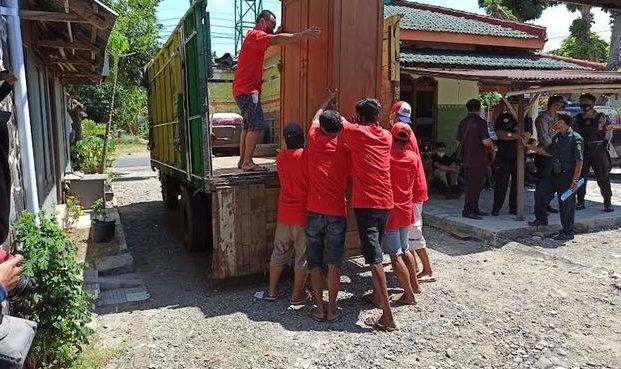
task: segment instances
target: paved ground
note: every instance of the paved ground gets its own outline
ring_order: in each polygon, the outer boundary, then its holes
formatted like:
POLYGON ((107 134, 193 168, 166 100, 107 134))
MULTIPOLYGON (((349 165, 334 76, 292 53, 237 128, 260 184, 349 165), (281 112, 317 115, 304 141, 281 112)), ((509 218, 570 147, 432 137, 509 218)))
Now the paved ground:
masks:
POLYGON ((343 320, 333 324, 316 323, 305 315, 309 308, 293 309, 283 298, 273 304, 254 299, 253 294, 266 288, 263 280, 246 281, 236 286, 212 286, 207 279, 206 254, 191 255, 182 250, 175 228, 176 213, 164 210, 159 195, 159 185, 155 173, 146 168, 120 168, 114 186, 129 248, 134 257, 138 273, 145 279, 152 297, 148 302, 101 314, 97 319, 104 346, 124 342, 129 349, 106 368, 328 368, 621 368, 621 231, 616 230, 578 236, 575 242, 563 244, 548 240, 526 238, 508 243, 502 248, 490 248, 480 242, 458 240, 431 228, 425 229, 438 282, 424 284, 417 307, 396 307, 395 312, 400 328, 396 333, 374 333, 361 323, 364 317, 378 313, 358 298, 371 284, 369 271, 356 260, 346 264, 340 301, 345 313, 343 320))
MULTIPOLYGON (((512 238, 524 234, 533 234, 538 232, 553 233, 560 229, 560 218, 558 214, 549 214, 549 227, 540 227, 536 229, 528 226, 527 221, 534 220, 534 188, 526 187, 524 196, 525 202, 524 210, 525 220, 521 221, 516 220, 516 216, 509 214, 507 192, 507 199, 499 217, 488 216, 481 220, 472 220, 461 216, 464 200, 464 196, 458 199, 446 199, 441 195, 436 193, 432 194, 432 200, 425 205, 425 216, 428 223, 450 232, 456 230, 462 233, 474 235, 480 239, 491 241, 498 241, 500 246, 504 243, 506 238, 512 238)), ((603 212, 603 200, 595 180, 589 180, 587 184, 586 209, 576 212, 576 223, 579 230, 595 229, 621 226, 621 175, 617 174, 612 175, 613 203, 618 211, 611 213, 603 212)), ((481 209, 486 212, 491 212, 494 193, 493 189, 482 192, 479 204, 481 209)), ((554 208, 559 209, 558 202, 555 198, 551 203, 554 208)))
POLYGON ((150 164, 150 157, 148 152, 146 153, 141 153, 134 156, 122 156, 116 159, 112 164, 113 168, 117 168, 140 167, 148 167, 150 164))

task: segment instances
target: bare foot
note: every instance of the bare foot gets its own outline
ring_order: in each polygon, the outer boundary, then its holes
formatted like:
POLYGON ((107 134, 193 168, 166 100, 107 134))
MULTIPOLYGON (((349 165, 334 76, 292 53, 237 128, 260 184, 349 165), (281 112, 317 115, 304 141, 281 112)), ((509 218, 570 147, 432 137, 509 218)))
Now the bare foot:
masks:
POLYGON ((372 293, 365 295, 362 297, 364 301, 371 304, 375 306, 376 308, 381 309, 381 303, 378 296, 373 292, 372 293))
POLYGON ((418 294, 422 294, 422 290, 420 288, 413 291, 415 292, 413 293, 418 294))
POLYGON ((432 271, 428 271, 423 269, 420 273, 417 274, 417 278, 420 282, 422 278, 423 281, 435 281, 435 278, 433 277, 433 273, 432 271))
POLYGON ((414 297, 410 298, 408 298, 404 293, 400 293, 398 294, 394 294, 390 296, 390 301, 396 303, 406 305, 416 305, 417 303, 414 297))
POLYGON ((244 158, 240 158, 239 163, 238 161, 237 167, 238 169, 242 169, 243 159, 244 158))
POLYGON ((240 168, 244 171, 247 172, 265 172, 269 170, 269 169, 253 163, 253 164, 248 165, 244 165, 240 168))

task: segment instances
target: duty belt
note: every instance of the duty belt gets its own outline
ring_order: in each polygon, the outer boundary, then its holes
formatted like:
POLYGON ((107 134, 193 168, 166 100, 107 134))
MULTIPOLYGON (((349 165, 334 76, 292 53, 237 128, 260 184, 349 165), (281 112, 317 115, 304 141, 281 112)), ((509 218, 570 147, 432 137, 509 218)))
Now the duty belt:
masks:
POLYGON ((586 143, 589 145, 598 145, 606 143, 606 141, 604 140, 598 140, 596 141, 592 141, 586 143))

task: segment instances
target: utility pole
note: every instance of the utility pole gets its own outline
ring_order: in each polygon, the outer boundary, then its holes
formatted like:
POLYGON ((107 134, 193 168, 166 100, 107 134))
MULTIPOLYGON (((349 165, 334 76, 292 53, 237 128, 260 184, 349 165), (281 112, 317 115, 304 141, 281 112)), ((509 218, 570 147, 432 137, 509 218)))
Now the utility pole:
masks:
POLYGON ((239 54, 245 33, 249 29, 254 28, 258 15, 263 9, 263 0, 235 0, 235 56, 239 54))

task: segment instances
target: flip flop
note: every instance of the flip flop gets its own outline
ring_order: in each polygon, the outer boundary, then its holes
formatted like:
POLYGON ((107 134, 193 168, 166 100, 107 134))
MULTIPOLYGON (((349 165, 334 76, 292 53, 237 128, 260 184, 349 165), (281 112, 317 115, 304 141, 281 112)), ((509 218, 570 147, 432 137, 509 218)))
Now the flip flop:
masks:
POLYGON ((242 171, 247 172, 265 172, 269 171, 269 169, 256 164, 254 166, 247 169, 243 169, 242 167, 242 171))
POLYGON ((311 294, 307 291, 306 290, 306 295, 302 300, 294 301, 291 300, 289 301, 291 305, 304 305, 312 298, 311 294))
POLYGON ((324 322, 326 321, 325 316, 325 311, 324 313, 324 317, 321 318, 314 315, 313 313, 313 309, 312 309, 308 311, 307 314, 310 318, 317 322, 324 322))
POLYGON ((422 276, 419 278, 418 279, 419 282, 425 282, 423 283, 431 282, 435 282, 437 281, 436 277, 432 276, 424 275, 426 276, 422 276))
POLYGON ((277 300, 281 297, 282 293, 283 292, 279 292, 274 296, 269 296, 268 292, 266 292, 265 295, 265 301, 269 302, 273 302, 277 300))
POLYGON ((338 310, 338 314, 332 319, 326 319, 325 321, 328 323, 332 323, 336 322, 342 318, 344 316, 343 312, 341 308, 337 308, 338 310))
POLYGON ((373 317, 369 317, 364 320, 364 324, 368 326, 378 330, 378 331, 391 332, 392 332, 398 329, 396 327, 392 327, 386 326, 380 323, 378 318, 373 317))

